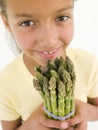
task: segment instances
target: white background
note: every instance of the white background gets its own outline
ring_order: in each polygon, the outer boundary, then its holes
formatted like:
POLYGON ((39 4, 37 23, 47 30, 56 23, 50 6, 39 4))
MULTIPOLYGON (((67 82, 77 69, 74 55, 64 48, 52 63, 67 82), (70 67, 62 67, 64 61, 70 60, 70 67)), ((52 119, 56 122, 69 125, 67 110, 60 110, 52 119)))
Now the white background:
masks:
MULTIPOLYGON (((97 39, 98 31, 98 7, 97 9, 98 4, 98 0, 78 0, 75 4, 74 14, 75 18, 75 33, 74 38, 71 44, 71 46, 83 49, 94 53, 98 56, 98 37, 97 39)), ((6 64, 7 64, 15 58, 15 56, 9 48, 8 46, 8 42, 11 40, 6 39, 5 34, 4 27, 0 19, 0 70, 6 66, 6 64)), ((98 130, 98 122, 89 122, 88 125, 88 130, 98 130)), ((1 127, 0 130, 2 130, 1 127)))

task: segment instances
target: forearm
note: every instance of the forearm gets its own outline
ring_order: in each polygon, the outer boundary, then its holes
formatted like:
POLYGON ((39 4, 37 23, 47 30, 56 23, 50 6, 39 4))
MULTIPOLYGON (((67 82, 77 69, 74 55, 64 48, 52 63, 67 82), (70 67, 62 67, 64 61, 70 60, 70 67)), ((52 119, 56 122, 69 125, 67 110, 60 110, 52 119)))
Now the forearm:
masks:
POLYGON ((22 119, 20 118, 16 120, 10 121, 1 121, 1 123, 3 130, 53 130, 47 126, 45 126, 41 124, 41 120, 47 120, 47 119, 44 113, 43 106, 44 105, 40 105, 32 114, 26 121, 22 123, 22 119))
POLYGON ((33 130, 32 126, 33 128, 33 121, 31 124, 31 119, 30 119, 26 121, 22 124, 16 129, 14 130, 33 130))
POLYGON ((87 121, 93 121, 98 120, 98 104, 96 104, 86 103, 77 99, 76 102, 76 110, 79 110, 77 111, 79 115, 80 112, 82 117, 83 114, 84 116, 85 117, 87 121))
POLYGON ((87 104, 87 117, 88 121, 93 121, 98 120, 98 106, 92 105, 88 103, 87 104))
POLYGON ((40 121, 42 120, 40 119, 45 119, 43 120, 47 119, 44 113, 43 106, 44 105, 40 105, 34 112, 22 125, 16 129, 14 130, 53 130, 47 126, 48 127, 43 126, 40 121))
MULTIPOLYGON (((31 123, 31 119, 30 118, 27 122, 26 120, 25 123, 22 123, 22 121, 20 117, 19 119, 11 121, 3 121, 2 119, 1 124, 3 130, 34 130, 32 127, 30 121, 31 123)), ((32 120, 32 122, 33 122, 33 121, 32 120)), ((33 123, 32 124, 33 126, 33 123)))

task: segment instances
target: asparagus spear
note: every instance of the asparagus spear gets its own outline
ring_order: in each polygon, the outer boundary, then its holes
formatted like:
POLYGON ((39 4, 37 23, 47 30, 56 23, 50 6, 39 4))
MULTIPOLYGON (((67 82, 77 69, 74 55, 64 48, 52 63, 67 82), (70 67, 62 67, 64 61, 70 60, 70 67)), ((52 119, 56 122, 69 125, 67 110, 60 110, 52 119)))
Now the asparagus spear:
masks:
POLYGON ((65 112, 65 101, 66 91, 65 86, 61 80, 60 80, 58 84, 58 116, 60 117, 64 117, 66 113, 65 112))
POLYGON ((65 84, 66 88, 66 96, 65 101, 66 107, 65 108, 66 114, 69 114, 70 112, 70 104, 71 92, 72 80, 71 82, 70 76, 66 70, 63 70, 62 79, 63 77, 63 83, 65 84))
MULTIPOLYGON (((70 75, 72 83, 71 89, 72 93, 71 97, 70 101, 71 99, 70 103, 71 107, 70 109, 71 111, 75 109, 75 102, 74 104, 75 100, 74 102, 75 99, 74 94, 75 96, 74 92, 76 79, 75 70, 73 62, 72 63, 71 59, 69 59, 68 55, 66 58, 66 68, 68 72, 70 75)), ((73 116, 74 116, 74 115, 73 114, 73 116)))
POLYGON ((33 83, 36 90, 38 90, 43 99, 45 108, 48 108, 47 103, 45 96, 45 94, 43 90, 38 81, 39 80, 33 79, 33 83))
POLYGON ((72 61, 71 62, 71 58, 70 60, 68 56, 67 55, 66 59, 65 63, 66 61, 66 69, 68 72, 70 74, 73 86, 73 88, 74 90, 76 78, 74 65, 72 61))
POLYGON ((49 82, 49 87, 51 99, 52 111, 52 112, 55 116, 59 115, 57 113, 57 100, 56 87, 56 78, 53 76, 52 76, 49 82))
MULTIPOLYGON (((50 112, 52 112, 51 104, 50 100, 49 96, 50 98, 50 94, 48 88, 49 84, 48 86, 48 79, 42 74, 40 74, 42 73, 37 71, 36 74, 36 76, 38 80, 33 79, 35 80, 33 80, 34 86, 39 92, 41 95, 44 101, 44 105, 46 109, 50 112)), ((48 117, 50 118, 49 114, 48 117)))
POLYGON ((44 78, 43 74, 40 73, 42 72, 36 71, 36 78, 37 78, 39 83, 41 87, 43 86, 43 82, 44 78))
MULTIPOLYGON (((47 103, 47 110, 52 113, 52 108, 51 104, 50 93, 48 88, 49 84, 48 79, 45 77, 44 76, 43 83, 43 90, 45 94, 45 98, 47 103)), ((49 115, 49 117, 50 117, 50 116, 49 115)))

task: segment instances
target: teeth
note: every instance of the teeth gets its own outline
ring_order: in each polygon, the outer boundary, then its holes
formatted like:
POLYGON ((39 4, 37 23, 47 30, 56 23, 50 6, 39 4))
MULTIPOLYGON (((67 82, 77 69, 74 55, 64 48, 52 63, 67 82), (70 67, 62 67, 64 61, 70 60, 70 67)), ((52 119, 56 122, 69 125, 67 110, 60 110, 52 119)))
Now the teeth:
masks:
POLYGON ((51 54, 55 51, 50 51, 47 53, 51 54))
POLYGON ((55 52, 56 52, 57 49, 53 50, 48 53, 51 54, 55 52))
POLYGON ((42 53, 46 55, 50 54, 54 54, 52 53, 56 52, 57 49, 55 49, 51 51, 43 51, 42 53))
POLYGON ((48 54, 48 51, 43 51, 42 53, 46 55, 48 54))

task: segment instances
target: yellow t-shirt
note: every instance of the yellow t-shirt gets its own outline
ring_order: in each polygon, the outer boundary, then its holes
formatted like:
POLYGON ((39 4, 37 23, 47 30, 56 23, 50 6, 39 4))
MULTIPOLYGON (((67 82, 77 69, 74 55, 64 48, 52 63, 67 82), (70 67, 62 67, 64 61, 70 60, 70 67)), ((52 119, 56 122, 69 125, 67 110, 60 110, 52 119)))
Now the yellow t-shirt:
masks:
MULTIPOLYGON (((8 65, 7 66, 0 74, 0 120, 7 120, 9 121, 17 119, 21 116, 23 120, 23 121, 27 120, 36 108, 42 103, 42 99, 38 91, 37 92, 33 86, 33 77, 26 67, 23 61, 23 54, 20 54, 13 62, 8 65)), ((73 62, 75 67, 76 75, 77 79, 76 80, 75 93, 75 97, 85 102, 87 101, 87 97, 93 98, 98 97, 98 63, 95 56, 87 52, 77 49, 68 49, 67 51, 67 55, 70 57, 73 62)))

